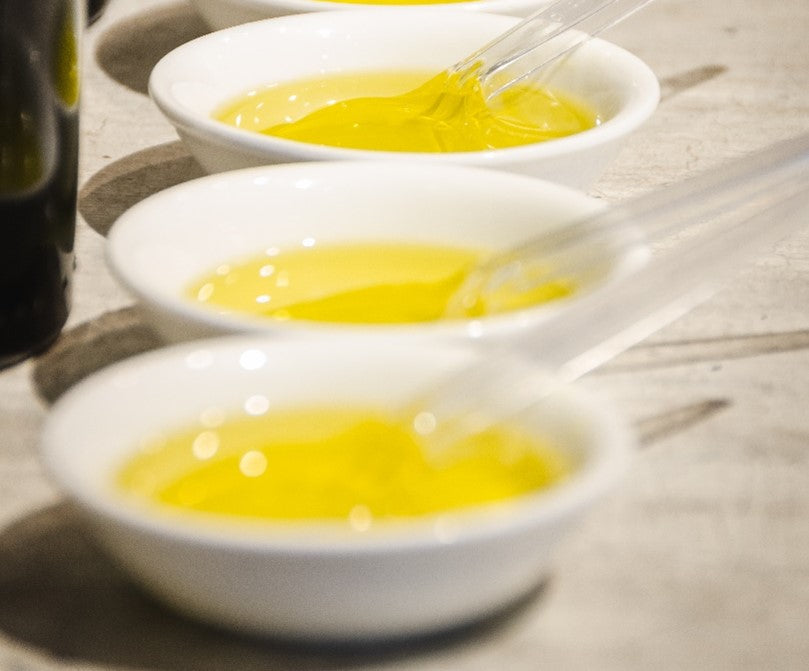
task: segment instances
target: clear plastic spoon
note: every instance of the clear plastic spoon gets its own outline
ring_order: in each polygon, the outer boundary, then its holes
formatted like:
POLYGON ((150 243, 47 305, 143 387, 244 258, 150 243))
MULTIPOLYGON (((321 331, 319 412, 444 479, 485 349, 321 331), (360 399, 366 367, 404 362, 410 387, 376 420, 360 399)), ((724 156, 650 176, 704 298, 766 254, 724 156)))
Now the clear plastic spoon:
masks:
POLYGON ((397 95, 381 96, 363 96, 334 101, 292 121, 269 127, 262 132, 285 138, 351 148, 402 150, 401 133, 433 151, 444 151, 458 145, 472 149, 483 149, 551 139, 557 131, 536 123, 529 123, 493 113, 503 100, 498 95, 529 78, 539 84, 542 75, 550 75, 552 65, 597 34, 632 14, 653 0, 558 0, 533 14, 470 55, 413 89, 397 95), (469 143, 470 129, 482 125, 490 130, 476 142, 469 143))
POLYGON ((708 235, 718 235, 731 221, 741 221, 745 214, 779 204, 787 196, 809 186, 805 154, 809 153, 809 134, 773 146, 679 183, 613 207, 602 213, 535 237, 514 248, 489 257, 468 273, 467 278, 450 300, 446 312, 448 317, 464 317, 480 302, 490 314, 509 308, 499 302, 501 296, 515 297, 522 293, 528 293, 539 284, 565 277, 582 278, 588 275, 589 268, 608 259, 607 255, 635 250, 641 254, 651 246, 660 246, 673 234, 697 233, 700 226, 709 225, 708 235))
POLYGON ((450 68, 448 72, 465 77, 477 76, 486 100, 492 99, 510 87, 527 79, 537 81, 540 71, 555 63, 593 37, 618 23, 651 2, 653 0, 558 0, 533 13, 523 20, 450 68))
POLYGON ((537 277, 524 271, 540 262, 549 268, 548 276, 558 273, 574 277, 585 274, 605 239, 614 238, 629 249, 637 247, 641 238, 661 249, 640 269, 573 299, 557 316, 492 352, 486 359, 431 388, 406 410, 416 432, 425 436, 434 449, 512 416, 540 401, 557 384, 573 381, 664 326, 713 294, 743 261, 809 223, 809 135, 801 136, 685 181, 631 201, 583 221, 561 232, 545 235, 519 250, 494 258, 479 272, 483 279, 475 291, 487 291, 505 267, 511 277, 537 277), (526 374, 528 360, 541 363, 553 375, 542 379, 526 374), (680 239, 666 246, 665 239, 676 233, 680 239))

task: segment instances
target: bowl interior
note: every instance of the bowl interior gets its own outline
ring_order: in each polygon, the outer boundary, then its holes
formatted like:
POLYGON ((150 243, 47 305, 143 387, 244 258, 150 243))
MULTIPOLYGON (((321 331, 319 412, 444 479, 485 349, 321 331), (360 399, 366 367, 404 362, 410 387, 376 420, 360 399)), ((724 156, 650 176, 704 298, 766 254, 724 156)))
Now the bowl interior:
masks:
MULTIPOLYGON (((222 315, 183 296, 189 284, 222 263, 248 258, 270 247, 295 248, 310 239, 318 243, 396 241, 478 248, 491 251, 512 247, 532 237, 602 209, 600 202, 567 188, 522 176, 471 167, 362 162, 302 163, 240 170, 204 177, 158 193, 130 209, 115 223, 108 237, 108 259, 117 276, 146 304, 158 304, 169 312, 218 325, 225 331, 294 329, 302 326, 301 322, 278 322, 234 314, 222 315)), ((622 272, 630 260, 614 253, 592 268, 590 282, 602 282, 622 272)), ((525 311, 546 311, 555 307, 552 303, 525 311)), ((510 319, 506 313, 490 319, 510 319)), ((451 322, 435 323, 450 328, 451 322)))
MULTIPOLYGON (((229 410, 242 407, 247 399, 261 394, 270 408, 313 403, 370 403, 382 409, 396 409, 443 375, 474 362, 476 356, 470 349, 441 347, 428 350, 408 345, 364 341, 275 343, 255 338, 238 337, 183 345, 136 357, 98 373, 60 399, 46 423, 42 441, 44 460, 60 484, 87 508, 99 515, 182 537, 206 538, 215 543, 230 541, 270 548, 286 542, 322 546, 364 543, 355 536, 323 535, 324 527, 295 523, 291 529, 269 524, 258 534, 255 527, 196 525, 167 516, 151 516, 114 491, 113 475, 142 439, 162 429, 181 426, 210 408, 229 410)), ((536 404, 525 424, 571 457, 578 466, 573 476, 559 485, 526 498, 504 518, 518 525, 556 515, 559 509, 579 505, 599 492, 623 469, 629 443, 620 422, 600 404, 573 390, 564 390, 536 404)), ((499 534, 505 513, 493 510, 473 509, 456 514, 459 533, 471 537, 499 534)), ((437 544, 429 519, 394 529, 397 540, 405 544, 437 544)), ((363 536, 369 543, 392 538, 383 528, 380 537, 363 536)), ((525 377, 540 379, 541 372, 526 365, 525 377)))
MULTIPOLYGON (((515 18, 481 13, 431 11, 428 15, 411 9, 387 8, 384 12, 356 10, 299 15, 247 24, 205 36, 180 47, 162 59, 152 73, 150 87, 157 104, 177 122, 212 128, 226 126, 210 119, 212 113, 226 103, 254 88, 274 82, 281 82, 331 73, 394 69, 441 71, 517 23, 515 18)), ((553 85, 589 103, 606 123, 633 101, 656 97, 656 81, 646 67, 632 55, 602 40, 594 39, 580 47, 554 72, 553 85)), ((247 133, 234 128, 227 132, 247 133)))

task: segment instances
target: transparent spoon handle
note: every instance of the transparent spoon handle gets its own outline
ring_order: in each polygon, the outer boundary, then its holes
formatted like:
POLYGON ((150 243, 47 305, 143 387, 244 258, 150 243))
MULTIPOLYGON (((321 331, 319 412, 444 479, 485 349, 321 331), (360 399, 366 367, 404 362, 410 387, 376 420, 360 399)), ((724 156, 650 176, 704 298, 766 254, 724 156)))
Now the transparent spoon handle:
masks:
POLYGON ((573 381, 664 326, 710 296, 743 261, 809 223, 809 135, 774 147, 652 195, 632 201, 618 208, 624 218, 615 223, 613 210, 591 221, 596 227, 601 221, 624 226, 644 225, 644 218, 654 219, 652 226, 662 229, 693 223, 716 210, 716 203, 734 203, 734 207, 712 222, 709 228, 659 254, 639 270, 570 302, 557 316, 501 348, 474 367, 459 372, 431 390, 414 405, 413 417, 421 417, 421 425, 431 427, 432 441, 438 444, 514 415, 540 401, 551 389, 547 380, 539 380, 526 374, 526 358, 540 361, 561 382, 573 381), (671 206, 655 210, 649 206, 656 203, 671 206))
POLYGON ((779 202, 769 202, 763 209, 716 232, 698 236, 651 260, 647 266, 606 288, 592 292, 531 338, 524 338, 519 348, 522 352, 527 348, 566 380, 574 380, 599 366, 679 317, 710 296, 738 271, 742 262, 769 248, 794 231, 809 224, 809 172, 797 191, 779 202))
POLYGON ((576 48, 586 41, 619 22, 653 0, 558 0, 534 13, 453 67, 454 72, 474 72, 483 85, 488 98, 492 98, 514 84, 532 76, 538 71, 576 48), (491 91, 488 84, 491 77, 500 72, 504 76, 491 91), (526 57, 535 52, 544 45, 545 49, 539 59, 529 61, 526 57), (566 32, 575 29, 573 33, 566 32))
POLYGON ((582 278, 607 250, 627 251, 632 245, 659 246, 672 236, 694 231, 697 236, 708 225, 707 236, 732 222, 742 220, 747 212, 755 212, 780 203, 798 190, 809 188, 809 133, 780 143, 676 184, 615 206, 604 212, 535 237, 515 248, 492 256, 471 273, 450 302, 448 313, 462 314, 466 305, 481 301, 487 304, 489 311, 497 311, 496 296, 507 282, 513 292, 529 291, 538 284, 559 277, 582 278))

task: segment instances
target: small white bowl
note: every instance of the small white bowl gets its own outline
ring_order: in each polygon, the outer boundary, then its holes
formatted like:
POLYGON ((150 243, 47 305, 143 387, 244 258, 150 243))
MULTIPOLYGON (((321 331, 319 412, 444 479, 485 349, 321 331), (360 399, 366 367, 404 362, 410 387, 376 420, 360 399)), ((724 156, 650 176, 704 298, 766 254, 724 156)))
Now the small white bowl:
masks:
MULTIPOLYGON (((114 475, 144 437, 194 420, 203 410, 240 408, 255 393, 266 397, 270 408, 311 403, 356 402, 386 410, 396 408, 431 381, 475 360, 471 351, 460 348, 429 348, 365 341, 276 343, 256 338, 238 337, 184 344, 134 357, 98 372, 72 389, 55 404, 44 428, 40 447, 44 463, 58 484, 79 505, 104 548, 146 588, 182 613, 240 631, 307 640, 392 638, 444 629, 476 620, 504 608, 539 584, 551 568, 551 552, 562 535, 616 480, 625 469, 632 444, 625 427, 603 404, 570 387, 544 399, 529 412, 526 425, 572 458, 577 465, 570 477, 554 487, 509 502, 371 527, 367 532, 351 532, 323 523, 218 523, 160 514, 123 496, 112 486, 114 475)), ((526 379, 542 374, 526 365, 526 379)))
MULTIPOLYGON (((253 21, 293 14, 327 11, 338 11, 375 8, 382 9, 390 9, 391 5, 353 2, 341 2, 325 0, 191 0, 192 4, 207 23, 214 29, 221 29, 253 21)), ((454 9, 465 11, 498 13, 514 16, 526 16, 551 1, 549 0, 473 0, 458 2, 444 2, 436 0, 424 4, 408 6, 418 9, 437 9, 441 10, 454 9)), ((401 6, 392 5, 397 9, 401 6)))
MULTIPOLYGON (((184 296, 189 285, 221 264, 253 257, 269 247, 299 248, 305 238, 319 243, 399 241, 497 250, 512 247, 532 237, 603 209, 599 201, 562 186, 504 172, 447 165, 358 161, 302 163, 260 167, 211 175, 178 185, 147 198, 123 214, 108 234, 107 259, 115 275, 142 303, 145 315, 164 338, 174 341, 228 333, 261 332, 292 336, 368 333, 434 339, 502 339, 534 327, 557 312, 571 298, 477 319, 449 320, 412 324, 346 324, 296 320, 282 321, 233 313, 224 314, 184 296)), ((591 283, 607 282, 637 266, 643 254, 616 252, 591 270, 591 283)))
POLYGON ((391 8, 387 9, 311 13, 255 22, 212 33, 185 44, 166 55, 153 69, 150 80, 150 95, 201 164, 209 172, 280 162, 359 159, 432 162, 482 166, 533 175, 579 188, 589 188, 627 139, 656 109, 660 88, 652 71, 635 56, 603 40, 593 39, 576 50, 554 74, 554 86, 590 104, 604 121, 600 125, 575 135, 540 143, 495 150, 463 152, 395 152, 348 149, 299 142, 244 130, 213 119, 212 114, 226 103, 270 82, 281 82, 341 72, 420 70, 439 72, 514 25, 516 18, 482 13, 391 8))

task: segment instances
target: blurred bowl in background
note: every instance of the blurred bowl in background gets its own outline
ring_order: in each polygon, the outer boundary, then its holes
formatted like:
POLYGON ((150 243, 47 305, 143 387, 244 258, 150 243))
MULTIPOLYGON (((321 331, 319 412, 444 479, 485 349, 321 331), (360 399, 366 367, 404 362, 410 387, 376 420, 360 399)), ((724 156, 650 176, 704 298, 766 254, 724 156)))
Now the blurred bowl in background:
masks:
POLYGON ((549 3, 549 0, 473 0, 456 2, 435 0, 417 0, 409 4, 396 4, 388 2, 344 2, 325 0, 191 0, 192 4, 208 24, 215 29, 221 29, 249 22, 292 14, 326 11, 375 8, 400 8, 404 6, 417 8, 454 9, 465 11, 484 12, 517 16, 526 16, 549 3))

